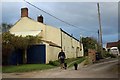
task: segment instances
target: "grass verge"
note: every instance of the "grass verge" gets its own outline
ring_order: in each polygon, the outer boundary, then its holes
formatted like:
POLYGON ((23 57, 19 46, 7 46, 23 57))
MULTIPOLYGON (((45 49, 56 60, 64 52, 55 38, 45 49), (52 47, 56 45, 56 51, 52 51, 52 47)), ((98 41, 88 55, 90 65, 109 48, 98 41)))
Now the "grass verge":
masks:
POLYGON ((25 65, 12 66, 3 66, 2 68, 2 72, 5 73, 19 72, 25 72, 38 70, 42 70, 47 69, 54 68, 54 66, 46 64, 23 64, 25 65))
POLYGON ((71 62, 71 64, 67 67, 70 68, 68 67, 73 67, 75 63, 79 64, 83 61, 85 60, 84 56, 83 58, 75 58, 77 59, 73 62, 71 62))
POLYGON ((2 66, 0 66, 0 74, 2 71, 2 66))
MULTIPOLYGON (((72 65, 71 66, 75 63, 74 62, 78 61, 76 62, 79 63, 83 61, 83 59, 86 59, 84 58, 80 57, 82 58, 69 58, 65 59, 65 63, 69 64, 67 65, 71 64, 72 65), (74 63, 72 64, 70 63, 74 63)), ((59 60, 55 60, 57 61, 50 61, 49 64, 55 66, 59 66, 60 65, 59 60)))
MULTIPOLYGON (((49 64, 26 64, 15 66, 17 65, 11 66, 4 66, 2 67, 2 71, 3 73, 7 73, 20 72, 26 72, 30 71, 28 72, 33 71, 42 70, 54 68, 59 66, 60 65, 58 60, 54 61, 50 61, 49 64)), ((75 62, 79 64, 80 63, 86 58, 69 58, 64 61, 69 65, 70 63, 70 66, 67 67, 72 67, 73 66, 75 62), (71 63, 72 63, 73 64, 71 64, 71 63)))

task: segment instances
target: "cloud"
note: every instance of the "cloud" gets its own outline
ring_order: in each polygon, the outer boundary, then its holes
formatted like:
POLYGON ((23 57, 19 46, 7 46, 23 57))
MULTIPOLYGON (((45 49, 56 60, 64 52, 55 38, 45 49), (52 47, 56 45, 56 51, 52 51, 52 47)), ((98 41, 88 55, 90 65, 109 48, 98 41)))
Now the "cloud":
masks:
MULTIPOLYGON (((60 19, 65 21, 78 27, 80 28, 78 28, 72 27, 64 23, 59 21, 44 13, 43 12, 36 9, 28 4, 24 2, 6 2, 2 3, 2 18, 3 22, 10 23, 14 24, 20 17, 21 16, 20 12, 21 8, 27 6, 29 9, 29 16, 35 20, 37 19, 37 16, 42 14, 44 16, 44 20, 46 24, 51 25, 56 27, 61 28, 68 32, 68 33, 73 34, 78 40, 81 33, 83 36, 93 36, 97 38, 97 31, 99 28, 98 17, 97 6, 95 2, 31 2, 35 5, 47 12, 48 12, 53 15, 60 19)), ((108 2, 103 2, 101 3, 100 4, 101 20, 102 26, 103 36, 107 36, 105 37, 103 37, 104 44, 105 43, 110 41, 114 41, 118 38, 114 38, 118 36, 117 34, 118 32, 118 3, 108 2), (109 36, 111 37, 108 40, 106 37, 109 36)))

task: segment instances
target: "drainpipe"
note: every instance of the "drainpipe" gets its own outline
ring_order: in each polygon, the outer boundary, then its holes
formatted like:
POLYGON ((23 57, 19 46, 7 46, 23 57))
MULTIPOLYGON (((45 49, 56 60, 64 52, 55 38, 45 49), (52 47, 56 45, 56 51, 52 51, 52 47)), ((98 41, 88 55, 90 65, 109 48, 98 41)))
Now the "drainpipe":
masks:
POLYGON ((62 45, 62 29, 60 27, 61 33, 61 48, 63 48, 62 45))

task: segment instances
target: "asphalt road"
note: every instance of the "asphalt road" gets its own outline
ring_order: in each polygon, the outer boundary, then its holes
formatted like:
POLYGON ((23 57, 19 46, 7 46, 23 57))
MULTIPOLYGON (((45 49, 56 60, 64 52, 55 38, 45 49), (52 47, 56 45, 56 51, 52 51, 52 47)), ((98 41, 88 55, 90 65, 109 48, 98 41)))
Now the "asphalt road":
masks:
POLYGON ((60 69, 61 68, 56 68, 48 70, 38 71, 31 72, 19 73, 6 73, 2 74, 2 77, 5 78, 118 78, 118 60, 116 59, 112 60, 107 60, 103 62, 99 63, 97 63, 87 66, 83 66, 83 63, 79 65, 79 66, 78 70, 74 70, 74 68, 70 68, 66 70, 60 69))

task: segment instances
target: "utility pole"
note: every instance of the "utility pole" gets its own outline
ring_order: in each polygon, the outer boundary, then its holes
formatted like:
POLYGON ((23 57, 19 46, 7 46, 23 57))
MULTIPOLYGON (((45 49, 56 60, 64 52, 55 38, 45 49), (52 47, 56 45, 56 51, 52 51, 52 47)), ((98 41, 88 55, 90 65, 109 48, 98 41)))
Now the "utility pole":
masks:
POLYGON ((84 55, 84 53, 82 40, 82 35, 80 35, 80 43, 79 41, 80 45, 80 50, 83 57, 84 55))
POLYGON ((79 41, 80 45, 80 52, 82 48, 82 35, 80 35, 80 43, 79 41))
POLYGON ((99 28, 98 30, 98 44, 99 42, 99 28))
POLYGON ((82 35, 80 35, 80 43, 82 43, 82 35))
POLYGON ((99 24, 99 30, 100 40, 99 40, 101 48, 100 47, 101 52, 101 56, 103 54, 102 41, 102 32, 101 23, 100 12, 99 3, 97 3, 98 10, 98 14, 99 24))

